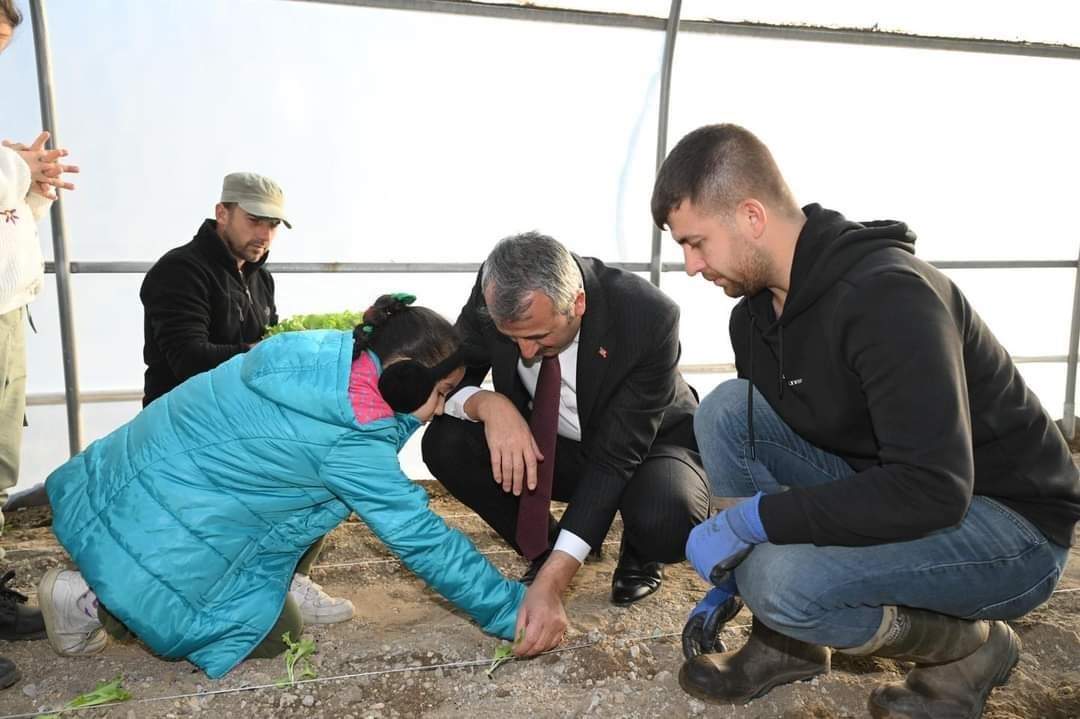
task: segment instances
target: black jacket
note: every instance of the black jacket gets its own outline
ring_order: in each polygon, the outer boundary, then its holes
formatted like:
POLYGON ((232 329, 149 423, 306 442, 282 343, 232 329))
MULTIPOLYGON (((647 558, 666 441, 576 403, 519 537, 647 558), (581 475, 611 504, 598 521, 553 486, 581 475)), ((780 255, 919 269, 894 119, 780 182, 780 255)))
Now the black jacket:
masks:
POLYGON ((944 274, 914 256, 914 236, 902 222, 856 223, 814 204, 804 209, 808 219, 797 241, 788 296, 778 322, 767 290, 740 302, 732 312, 730 329, 739 377, 748 378, 792 429, 811 443, 845 459, 857 472, 851 478, 763 497, 760 508, 764 529, 772 542, 859 546, 912 539, 960 522, 974 494, 992 498, 1022 514, 1055 543, 1070 547, 1080 510, 1080 482, 1063 437, 1017 371, 1011 359, 956 286, 944 274))
MULTIPOLYGON (((587 304, 579 335, 577 367, 577 402, 585 470, 559 524, 594 547, 600 546, 611 524, 629 480, 656 443, 697 449, 693 434, 693 414, 699 403, 677 368, 681 353, 678 306, 654 286, 632 273, 608 267, 596 259, 575 257, 582 272, 587 304)), ((495 391, 507 396, 526 418, 531 414, 531 398, 517 371, 520 354, 517 344, 499 332, 486 313, 479 274, 473 292, 456 323, 464 338, 467 372, 462 385, 480 385, 490 368, 495 391)))
POLYGON ((263 268, 267 254, 258 263, 245 263, 241 272, 216 230, 216 221, 207 219, 189 243, 169 251, 149 270, 139 291, 144 308, 144 361, 147 366, 144 378, 144 406, 195 374, 214 368, 229 358, 246 350, 246 343, 254 343, 262 337, 266 327, 278 321, 274 298, 274 282, 270 272, 263 268))

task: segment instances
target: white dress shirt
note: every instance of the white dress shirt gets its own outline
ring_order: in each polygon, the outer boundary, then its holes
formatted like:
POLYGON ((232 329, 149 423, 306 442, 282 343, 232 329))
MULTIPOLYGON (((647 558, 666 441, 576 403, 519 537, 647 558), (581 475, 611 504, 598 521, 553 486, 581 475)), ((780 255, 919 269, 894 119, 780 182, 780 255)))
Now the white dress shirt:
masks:
MULTIPOLYGON (((561 381, 559 412, 558 435, 579 442, 581 438, 580 420, 577 407, 576 378, 579 332, 569 346, 559 354, 561 381)), ((554 549, 565 552, 583 563, 590 550, 589 544, 573 533, 564 529, 559 532, 554 549)), ((465 413, 464 406, 468 399, 482 389, 479 387, 465 387, 446 400, 444 410, 447 415, 467 421, 477 421, 465 413)), ((518 373, 530 396, 534 396, 540 370, 541 362, 538 357, 531 365, 527 365, 520 358, 518 364, 518 373)))

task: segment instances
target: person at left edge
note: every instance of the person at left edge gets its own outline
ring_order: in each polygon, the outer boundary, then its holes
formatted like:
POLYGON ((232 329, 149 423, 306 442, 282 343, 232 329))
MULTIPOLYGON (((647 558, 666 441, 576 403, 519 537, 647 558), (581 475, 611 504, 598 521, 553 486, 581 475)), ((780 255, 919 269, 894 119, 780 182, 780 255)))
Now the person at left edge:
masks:
MULTIPOLYGON (((148 272, 139 291, 144 310, 144 407, 166 395, 169 391, 195 375, 213 369, 235 355, 246 352, 260 340, 268 325, 277 324, 273 277, 264 266, 280 224, 293 227, 286 217, 284 193, 274 180, 251 172, 234 172, 224 177, 220 200, 215 207, 215 219, 206 219, 191 242, 168 251, 148 272)), ((306 623, 336 623, 351 619, 355 607, 347 599, 330 597, 306 575, 324 546, 321 539, 300 563, 291 588, 306 623)))
MULTIPOLYGON (((44 282, 44 266, 36 223, 46 214, 59 189, 70 190, 75 188, 63 175, 80 171, 76 166, 63 164, 68 151, 60 148, 46 149, 49 132, 42 132, 28 145, 7 140, 0 142, 0 507, 4 506, 9 489, 17 485, 25 417, 27 372, 25 326, 30 321, 29 304, 39 294, 44 282)), ((0 641, 43 639, 45 628, 39 610, 26 605, 27 597, 8 585, 14 578, 15 572, 0 567, 0 641)), ((13 0, 0 0, 0 53, 6 50, 23 18, 13 0)), ((13 686, 22 678, 21 672, 10 659, 0 655, 0 690, 13 686)), ((0 510, 0 536, 3 531, 4 517, 0 510)), ((4 550, 0 546, 0 560, 4 559, 4 550)))

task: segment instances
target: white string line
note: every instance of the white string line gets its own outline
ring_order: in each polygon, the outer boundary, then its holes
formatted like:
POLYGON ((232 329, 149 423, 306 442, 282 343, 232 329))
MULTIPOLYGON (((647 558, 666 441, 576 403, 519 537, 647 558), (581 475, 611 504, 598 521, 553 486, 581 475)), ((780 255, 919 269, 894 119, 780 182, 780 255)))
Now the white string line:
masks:
MULTIPOLYGON (((56 714, 74 713, 78 711, 193 698, 198 698, 266 689, 287 689, 302 685, 394 674, 490 665, 493 660, 482 659, 413 667, 405 667, 312 678, 281 686, 276 683, 229 688, 217 690, 156 697, 149 697, 92 706, 60 709, 50 713, 56 714)), ((638 643, 681 636, 681 632, 673 632, 629 637, 617 638, 624 642, 638 643)), ((594 646, 603 640, 581 642, 577 644, 546 651, 536 656, 542 656, 576 651, 594 646)), ((0 719, 24 719, 38 716, 41 712, 24 713, 0 716, 0 719)), ((750 628, 750 624, 730 624, 723 626, 725 630, 729 629, 750 628)), ((504 661, 515 661, 519 658, 511 656, 504 661)))
MULTIPOLYGON (((312 570, 318 569, 339 568, 354 566, 363 566, 376 564, 395 563, 401 563, 401 559, 394 557, 388 557, 388 558, 361 560, 349 562, 322 564, 316 564, 311 567, 312 570)), ((516 550, 508 548, 506 549, 496 549, 481 551, 479 553, 484 556, 489 556, 509 554, 517 554, 516 550)), ((619 540, 608 540, 602 543, 603 546, 611 546, 619 543, 619 540)))
MULTIPOLYGON (((492 660, 483 659, 468 661, 370 671, 300 680, 288 685, 268 684, 256 685, 157 697, 150 697, 93 706, 59 709, 50 713, 57 714, 73 713, 78 711, 157 702, 230 694, 267 689, 285 689, 302 685, 394 674, 429 671, 439 669, 453 669, 477 666, 490 665, 492 660)), ((639 643, 663 639, 681 637, 681 631, 609 639, 632 643, 639 643)), ((558 648, 541 653, 539 656, 571 652, 594 646, 602 641, 596 640, 558 648)), ((1 715, 0 719, 31 719, 43 713, 36 711, 22 714, 1 715)), ((730 630, 751 628, 752 624, 726 624, 722 630, 730 630)), ((1079 587, 1054 591, 1064 593, 1080 591, 1079 587)), ((511 656, 504 661, 515 661, 519 658, 511 656)))
MULTIPOLYGON (((683 632, 679 631, 678 632, 662 633, 655 633, 646 635, 618 638, 625 642, 635 642, 635 643, 653 640, 681 637, 683 632)), ((745 628, 750 628, 752 624, 724 624, 721 629, 724 630, 729 630, 745 628)))
MULTIPOLYGON (((127 706, 157 702, 206 697, 267 689, 288 689, 304 685, 393 674, 430 671, 438 669, 453 669, 489 665, 494 661, 490 659, 475 660, 409 667, 403 667, 346 674, 300 680, 280 687, 277 683, 228 688, 210 691, 134 699, 91 706, 63 708, 43 713, 64 714, 87 710, 127 706)), ((575 651, 593 646, 599 642, 587 641, 579 644, 549 650, 538 655, 542 656, 575 651)), ((35 711, 25 713, 2 715, 0 719, 23 719, 37 717, 44 712, 35 711)), ((504 661, 515 661, 516 657, 511 656, 504 661)))
MULTIPOLYGON (((302 685, 394 674, 430 671, 438 669, 453 669, 489 665, 493 660, 481 659, 448 663, 362 672, 299 680, 291 684, 280 686, 276 683, 229 688, 217 690, 155 697, 148 697, 85 707, 62 708, 48 713, 59 714, 73 713, 79 711, 194 698, 199 698, 267 689, 287 689, 302 685)), ((624 642, 638 643, 681 636, 681 631, 631 637, 619 638, 624 642)), ((543 652, 539 656, 572 652, 591 647, 601 642, 601 640, 584 642, 543 652)), ((0 719, 23 719, 35 717, 43 712, 34 712, 0 716, 0 719)), ((749 628, 751 624, 726 625, 724 629, 749 628)), ((519 659, 512 656, 503 661, 515 661, 519 659)))

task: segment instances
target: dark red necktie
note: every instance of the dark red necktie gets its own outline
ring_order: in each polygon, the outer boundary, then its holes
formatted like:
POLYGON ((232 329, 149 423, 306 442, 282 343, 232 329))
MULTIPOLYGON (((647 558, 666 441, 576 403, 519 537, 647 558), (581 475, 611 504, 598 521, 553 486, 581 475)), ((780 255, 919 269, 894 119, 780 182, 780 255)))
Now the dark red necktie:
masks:
POLYGON ((553 481, 561 383, 561 371, 558 356, 543 357, 533 400, 533 408, 530 420, 530 428, 544 460, 537 465, 537 488, 531 492, 525 487, 520 498, 517 522, 516 537, 519 548, 526 558, 532 560, 549 548, 549 512, 553 481))

